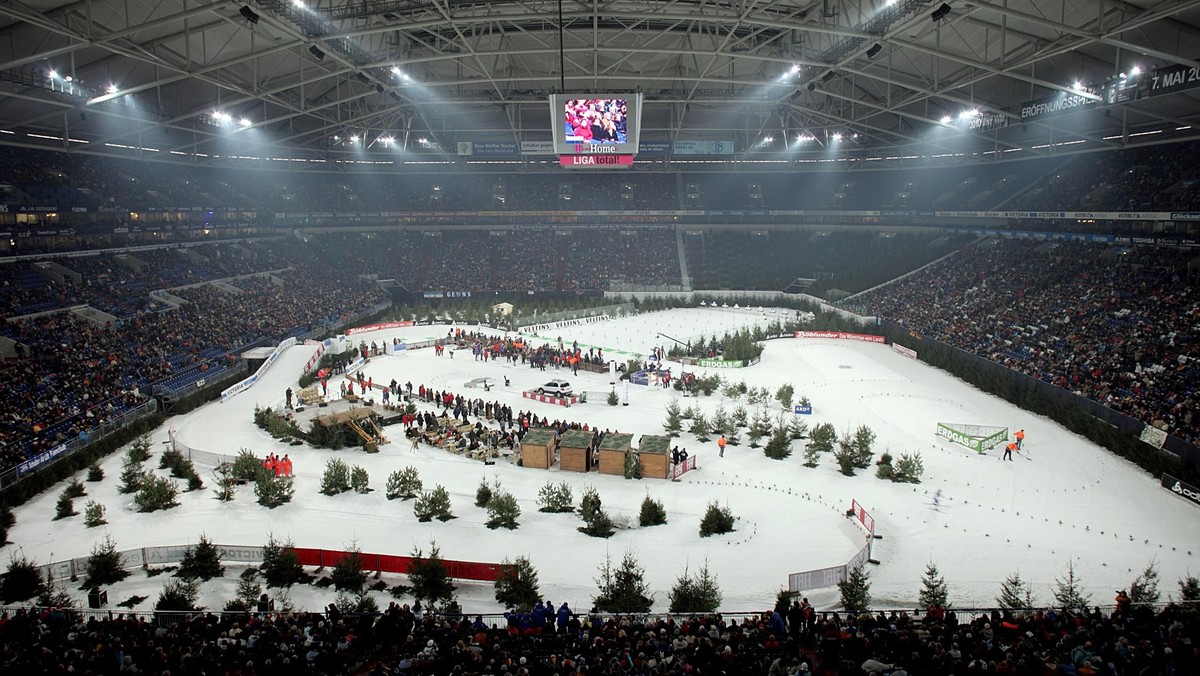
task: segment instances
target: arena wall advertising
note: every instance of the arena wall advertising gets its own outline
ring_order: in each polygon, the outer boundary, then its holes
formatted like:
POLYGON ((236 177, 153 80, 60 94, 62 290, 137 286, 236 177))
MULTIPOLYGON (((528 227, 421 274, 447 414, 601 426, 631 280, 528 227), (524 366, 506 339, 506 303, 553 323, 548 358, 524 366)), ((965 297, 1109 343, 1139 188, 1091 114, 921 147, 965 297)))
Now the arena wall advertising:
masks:
POLYGON ((1168 474, 1164 473, 1161 479, 1161 485, 1164 487, 1197 506, 1200 506, 1200 489, 1184 482, 1168 474))
POLYGON ((869 334, 854 333, 835 331, 795 331, 795 338, 819 338, 836 339, 857 341, 875 343, 884 343, 886 339, 882 336, 869 334))

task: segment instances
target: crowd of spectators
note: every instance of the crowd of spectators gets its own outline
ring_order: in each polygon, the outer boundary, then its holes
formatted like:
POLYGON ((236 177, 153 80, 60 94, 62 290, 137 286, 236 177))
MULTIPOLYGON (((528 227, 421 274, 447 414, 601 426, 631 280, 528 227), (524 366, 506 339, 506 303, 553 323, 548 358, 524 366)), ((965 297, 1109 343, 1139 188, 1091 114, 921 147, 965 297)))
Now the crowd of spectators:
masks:
POLYGON ((1195 251, 1154 248, 1114 249, 1103 245, 994 239, 963 248, 958 254, 855 299, 874 313, 898 322, 915 331, 1083 395, 1196 444, 1200 439, 1200 337, 1196 333, 1200 312, 1196 273, 1187 269, 1195 251))
POLYGON ((444 674, 551 676, 710 674, 785 676, 945 676, 956 674, 1108 676, 1183 675, 1200 670, 1200 624, 1195 607, 1170 605, 1157 609, 1006 612, 996 611, 960 621, 953 612, 911 613, 896 611, 855 614, 816 611, 805 600, 746 615, 614 616, 540 603, 530 612, 506 612, 503 618, 428 612, 419 606, 391 602, 383 612, 344 614, 333 605, 325 612, 194 613, 149 619, 131 616, 81 616, 69 609, 23 609, 0 617, 3 664, 11 673, 176 674, 222 673, 249 676, 358 673, 373 676, 444 674))

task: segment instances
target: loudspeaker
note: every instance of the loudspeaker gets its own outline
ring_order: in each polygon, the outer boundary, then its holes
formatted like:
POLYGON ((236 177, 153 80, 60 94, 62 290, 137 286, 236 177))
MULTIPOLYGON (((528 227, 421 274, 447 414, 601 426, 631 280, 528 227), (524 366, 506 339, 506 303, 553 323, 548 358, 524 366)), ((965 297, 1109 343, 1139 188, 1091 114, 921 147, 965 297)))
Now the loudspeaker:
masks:
POLYGON ((880 43, 876 43, 866 51, 866 56, 869 58, 873 58, 882 50, 882 46, 880 43))
POLYGON ((318 60, 323 60, 325 57, 325 53, 315 45, 310 45, 309 50, 312 55, 318 60))
POLYGON ((259 23, 260 18, 258 14, 252 10, 249 6, 243 6, 239 11, 242 16, 248 21, 253 24, 259 23))
POLYGON ((951 11, 951 6, 944 2, 940 7, 933 11, 931 15, 931 19, 936 22, 941 20, 947 16, 951 11))

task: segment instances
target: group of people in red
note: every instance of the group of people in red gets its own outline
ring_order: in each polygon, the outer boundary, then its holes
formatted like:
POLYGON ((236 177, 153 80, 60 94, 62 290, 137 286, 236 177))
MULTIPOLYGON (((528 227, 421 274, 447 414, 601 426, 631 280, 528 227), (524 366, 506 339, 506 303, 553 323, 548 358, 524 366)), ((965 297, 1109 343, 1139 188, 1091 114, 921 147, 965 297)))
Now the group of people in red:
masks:
POLYGON ((277 476, 293 476, 293 465, 290 457, 286 454, 281 458, 277 457, 273 452, 263 461, 263 466, 267 469, 271 471, 277 476))

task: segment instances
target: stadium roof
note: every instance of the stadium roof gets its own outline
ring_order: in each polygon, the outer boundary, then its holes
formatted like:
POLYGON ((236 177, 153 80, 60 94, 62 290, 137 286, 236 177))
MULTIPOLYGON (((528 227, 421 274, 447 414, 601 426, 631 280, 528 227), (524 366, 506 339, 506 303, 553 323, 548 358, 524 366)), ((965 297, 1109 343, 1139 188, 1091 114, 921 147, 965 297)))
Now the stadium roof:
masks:
POLYGON ((388 153, 454 158, 459 143, 551 141, 549 93, 644 92, 641 142, 727 141, 738 159, 838 152, 872 156, 1034 156, 1196 138, 1200 117, 1200 0, 904 0, 714 1, 250 0, 246 3, 197 0, 13 0, 0 4, 0 143, 123 155, 155 152, 207 163, 215 157, 386 158, 388 153))

